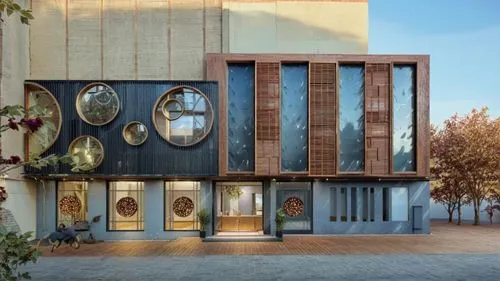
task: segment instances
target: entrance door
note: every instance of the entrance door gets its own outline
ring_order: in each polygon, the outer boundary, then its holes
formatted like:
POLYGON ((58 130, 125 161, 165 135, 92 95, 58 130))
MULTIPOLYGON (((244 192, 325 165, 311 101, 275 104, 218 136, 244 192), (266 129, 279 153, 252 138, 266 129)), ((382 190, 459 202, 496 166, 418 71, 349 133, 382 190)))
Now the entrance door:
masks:
POLYGON ((221 182, 216 184, 216 190, 215 194, 216 208, 215 217, 216 235, 263 235, 263 192, 262 183, 258 182, 221 182))

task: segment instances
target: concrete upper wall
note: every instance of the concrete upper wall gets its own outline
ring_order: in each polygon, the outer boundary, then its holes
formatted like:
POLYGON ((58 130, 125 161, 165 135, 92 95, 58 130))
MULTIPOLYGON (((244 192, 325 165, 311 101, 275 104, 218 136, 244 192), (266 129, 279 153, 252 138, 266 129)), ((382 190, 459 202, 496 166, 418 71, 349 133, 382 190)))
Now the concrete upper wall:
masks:
POLYGON ((240 53, 368 53, 368 4, 366 0, 272 1, 218 0, 62 0, 32 0, 32 8, 35 18, 31 26, 30 41, 31 62, 30 79, 175 79, 184 80, 204 78, 204 54, 225 52, 240 53))
POLYGON ((317 54, 321 53, 364 54, 368 53, 368 1, 224 1, 224 52, 231 53, 308 53, 317 54))

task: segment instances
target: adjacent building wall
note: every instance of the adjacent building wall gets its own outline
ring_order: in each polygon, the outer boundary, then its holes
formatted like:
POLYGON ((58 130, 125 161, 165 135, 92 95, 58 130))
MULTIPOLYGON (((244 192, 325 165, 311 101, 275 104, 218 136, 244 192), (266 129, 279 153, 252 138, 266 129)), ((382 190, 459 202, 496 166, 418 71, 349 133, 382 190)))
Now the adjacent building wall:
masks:
MULTIPOLYGON (((24 105, 24 90, 23 81, 28 78, 29 62, 29 28, 21 23, 18 14, 13 14, 9 17, 2 15, 6 22, 0 23, 0 107, 8 105, 24 105)), ((23 178, 20 176, 21 169, 16 169, 9 172, 7 177, 1 180, 1 185, 6 187, 9 197, 1 206, 7 210, 9 223, 15 229, 19 229, 24 232, 34 230, 36 225, 35 214, 35 201, 36 191, 30 181, 23 178)), ((14 155, 24 156, 23 143, 23 136, 22 132, 10 131, 3 133, 0 141, 0 145, 2 156, 7 157, 14 155)), ((21 0, 16 2, 25 7, 28 1, 21 0)), ((7 120, 2 120, 3 124, 7 120)))
POLYGON ((127 79, 138 80, 153 79, 172 79, 187 80, 204 78, 204 54, 209 53, 351 53, 366 54, 368 50, 368 0, 356 0, 287 1, 279 0, 136 0, 31 0, 35 20, 31 26, 30 39, 31 79, 90 79, 94 80, 127 79))
POLYGON ((340 0, 320 1, 286 1, 276 0, 272 1, 266 0, 233 0, 231 1, 223 1, 224 16, 223 35, 224 39, 223 52, 228 53, 308 53, 317 54, 321 53, 364 54, 368 53, 368 0, 344 1, 340 0))

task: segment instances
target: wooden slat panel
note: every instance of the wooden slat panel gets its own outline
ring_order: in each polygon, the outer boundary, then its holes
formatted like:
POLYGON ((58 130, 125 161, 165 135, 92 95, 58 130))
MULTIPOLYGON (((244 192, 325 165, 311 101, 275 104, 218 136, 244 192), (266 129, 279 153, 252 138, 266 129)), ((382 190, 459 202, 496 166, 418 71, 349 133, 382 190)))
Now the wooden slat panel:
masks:
POLYGON ((310 157, 310 171, 311 175, 334 175, 336 170, 335 168, 336 154, 335 148, 336 136, 336 64, 332 63, 311 63, 310 66, 310 157))
POLYGON ((257 91, 256 100, 256 169, 256 175, 278 175, 280 169, 279 165, 280 149, 280 96, 279 92, 280 84, 280 64, 276 62, 265 63, 256 62, 256 87, 257 91))
POLYGON ((429 95, 429 56, 419 58, 417 66, 417 100, 416 105, 417 117, 416 115, 417 123, 417 129, 416 127, 417 138, 416 142, 417 148, 417 153, 416 157, 417 165, 417 175, 420 176, 430 177, 430 130, 429 95))
POLYGON ((366 141, 365 166, 367 175, 371 175, 390 174, 389 158, 391 157, 390 152, 390 138, 392 134, 390 126, 390 88, 391 84, 390 77, 390 64, 366 64, 365 95, 365 110, 366 126, 365 135, 366 141))

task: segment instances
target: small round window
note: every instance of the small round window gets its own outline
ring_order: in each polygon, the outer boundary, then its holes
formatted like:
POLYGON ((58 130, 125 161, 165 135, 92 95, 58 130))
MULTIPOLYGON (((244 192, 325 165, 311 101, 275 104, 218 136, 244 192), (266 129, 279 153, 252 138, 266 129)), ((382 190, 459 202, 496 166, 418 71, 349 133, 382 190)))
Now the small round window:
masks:
POLYGON ((104 149, 100 141, 95 138, 91 136, 80 136, 71 142, 69 146, 68 152, 76 159, 76 163, 80 170, 87 171, 91 170, 99 166, 102 162, 104 158, 104 149))
POLYGON ((180 86, 169 90, 158 99, 155 104, 153 114, 153 119, 154 125, 158 133, 168 142, 174 145, 181 146, 188 146, 193 145, 201 141, 207 136, 211 129, 213 124, 214 118, 213 108, 207 97, 200 91, 194 88, 186 86, 180 86))
POLYGON ((125 126, 123 130, 123 136, 125 140, 128 144, 136 146, 141 144, 145 142, 148 136, 148 130, 146 126, 140 122, 138 121, 132 121, 125 126))
POLYGON ((62 123, 62 116, 60 107, 54 96, 45 88, 35 83, 28 82, 25 87, 27 92, 26 104, 29 109, 43 120, 44 126, 40 127, 37 131, 28 135, 29 140, 28 147, 29 154, 39 155, 49 149, 54 143, 59 135, 62 123))
POLYGON ((92 83, 88 85, 78 94, 76 104, 77 111, 81 119, 92 125, 99 126, 104 125, 112 121, 118 114, 120 106, 120 102, 117 93, 109 86, 102 83, 92 83))

